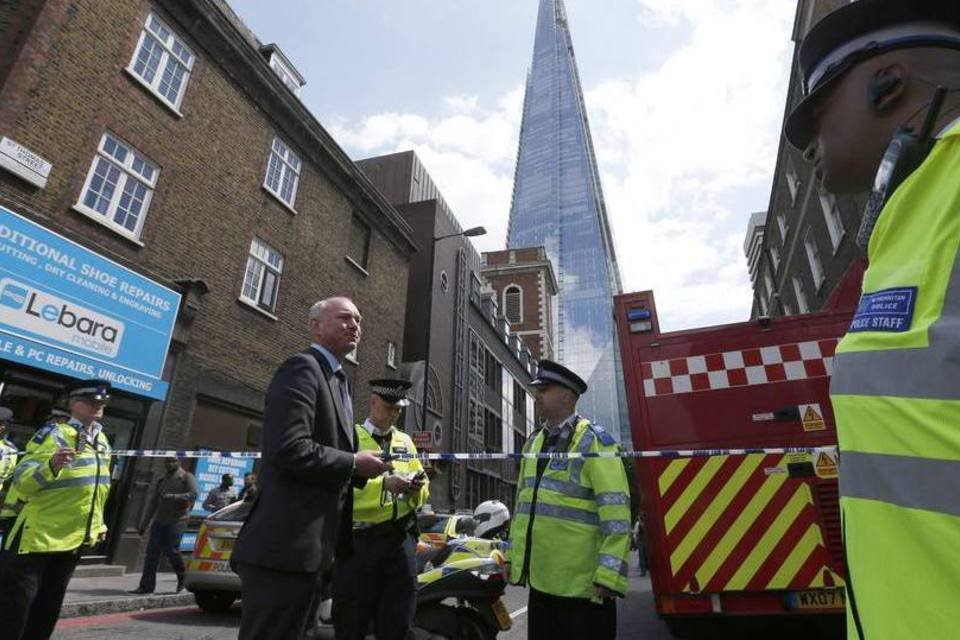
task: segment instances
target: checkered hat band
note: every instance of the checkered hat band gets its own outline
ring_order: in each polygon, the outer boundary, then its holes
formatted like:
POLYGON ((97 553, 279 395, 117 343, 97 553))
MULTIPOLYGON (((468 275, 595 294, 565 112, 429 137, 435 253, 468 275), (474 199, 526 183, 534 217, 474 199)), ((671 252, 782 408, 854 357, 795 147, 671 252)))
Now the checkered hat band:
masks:
POLYGON ((671 395, 807 379, 827 377, 831 375, 833 358, 838 339, 833 339, 778 345, 641 363, 644 392, 647 397, 671 395))
POLYGON ((370 387, 371 392, 382 396, 401 399, 405 398, 405 390, 394 388, 374 385, 370 387))

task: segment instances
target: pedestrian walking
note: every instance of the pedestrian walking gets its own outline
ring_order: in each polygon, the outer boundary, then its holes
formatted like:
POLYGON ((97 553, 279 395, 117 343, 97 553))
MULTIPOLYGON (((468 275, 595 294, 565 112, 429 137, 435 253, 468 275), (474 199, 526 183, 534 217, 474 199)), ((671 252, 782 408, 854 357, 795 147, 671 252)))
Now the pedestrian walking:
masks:
POLYGON ((869 255, 860 302, 846 335, 837 347, 830 390, 843 466, 839 480, 846 559, 847 637, 853 640, 956 637, 960 614, 956 604, 960 560, 951 543, 960 537, 960 441, 955 437, 960 405, 955 383, 960 375, 960 216, 960 98, 960 3, 931 0, 862 0, 842 6, 815 25, 803 40, 798 54, 805 95, 786 120, 786 138, 809 158, 825 190, 835 193, 860 193, 872 189, 857 240, 869 255))
POLYGON ((308 325, 314 341, 308 349, 283 361, 270 383, 265 399, 263 437, 259 491, 230 558, 241 579, 242 615, 239 640, 287 640, 301 637, 324 572, 332 568, 335 555, 350 555, 352 541, 353 486, 363 486, 366 480, 393 468, 372 451, 357 451, 351 395, 341 361, 359 345, 362 317, 352 301, 341 296, 314 303, 308 314, 308 325))
MULTIPOLYGON (((406 640, 412 627, 416 603, 416 544, 417 540, 416 509, 428 502, 429 490, 425 473, 419 459, 395 459, 393 472, 370 479, 363 488, 354 489, 353 516, 354 554, 347 557, 338 557, 335 572, 333 607, 336 640, 364 640, 372 620, 376 640, 406 640)), ((410 381, 393 379, 370 380, 370 414, 363 424, 356 426, 359 450, 392 456, 403 454, 416 455, 416 448, 410 436, 394 427, 402 408, 410 404, 405 395, 411 386, 410 381)))
POLYGON ((244 477, 244 483, 238 495, 237 500, 240 501, 252 501, 255 497, 258 491, 257 482, 257 475, 253 472, 247 472, 244 477))
POLYGON ((231 474, 227 473, 222 475, 221 484, 209 492, 202 505, 203 509, 209 512, 215 512, 227 506, 237 500, 237 495, 233 489, 234 480, 231 474))
MULTIPOLYGON (((532 640, 563 638, 594 638, 600 640, 613 640, 616 636, 616 597, 623 597, 628 589, 628 558, 630 543, 630 493, 624 466, 619 458, 559 458, 548 460, 523 459, 520 466, 515 516, 511 526, 508 556, 511 583, 529 586, 528 637, 532 640)), ((524 447, 524 453, 578 453, 619 452, 619 447, 609 432, 576 413, 577 400, 587 389, 587 384, 572 371, 550 360, 541 360, 537 378, 533 382, 537 410, 547 426, 533 434, 524 447)))
POLYGON ((197 483, 193 474, 183 469, 178 458, 167 458, 165 462, 165 475, 158 480, 151 495, 138 531, 142 537, 149 528, 149 535, 143 569, 138 587, 130 592, 136 594, 146 594, 154 592, 156 585, 156 575, 161 555, 167 558, 175 572, 177 577, 176 589, 178 593, 182 590, 185 567, 179 548, 182 535, 186 526, 188 515, 198 495, 197 483))
POLYGON ((69 419, 46 425, 38 430, 26 447, 26 453, 14 472, 12 488, 20 500, 19 512, 4 541, 4 552, 0 557, 0 621, 5 639, 47 639, 52 635, 69 582, 79 558, 81 545, 94 545, 105 538, 107 529, 103 519, 103 510, 110 488, 110 445, 100 423, 111 387, 108 381, 99 379, 77 380, 67 385, 69 419))

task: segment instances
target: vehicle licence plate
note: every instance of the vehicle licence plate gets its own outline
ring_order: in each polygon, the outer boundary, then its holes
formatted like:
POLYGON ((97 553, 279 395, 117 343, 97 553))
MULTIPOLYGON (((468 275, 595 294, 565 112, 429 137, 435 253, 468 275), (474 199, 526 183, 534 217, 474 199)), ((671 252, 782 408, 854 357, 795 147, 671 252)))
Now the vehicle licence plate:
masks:
POLYGON ((492 605, 492 607, 501 630, 506 631, 512 627, 512 620, 502 600, 498 598, 492 605))
POLYGON ((843 588, 836 589, 824 589, 808 590, 793 592, 787 594, 787 603, 790 609, 845 609, 845 593, 843 588))

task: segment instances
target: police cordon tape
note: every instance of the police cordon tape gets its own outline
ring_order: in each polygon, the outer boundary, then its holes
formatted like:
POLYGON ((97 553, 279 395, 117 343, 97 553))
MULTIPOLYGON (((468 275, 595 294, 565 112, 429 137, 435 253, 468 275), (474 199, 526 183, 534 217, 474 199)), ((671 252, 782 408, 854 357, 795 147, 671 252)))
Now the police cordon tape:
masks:
MULTIPOLYGON (((442 453, 394 454, 388 459, 416 459, 424 461, 511 460, 526 459, 551 459, 622 458, 685 458, 719 456, 728 455, 733 456, 756 455, 815 454, 821 452, 836 453, 837 446, 815 447, 732 448, 726 449, 650 450, 628 451, 508 453, 442 453)), ((147 458, 261 458, 261 452, 241 451, 218 452, 214 451, 160 450, 113 450, 107 454, 113 457, 147 458)), ((18 451, 15 455, 24 455, 27 453, 18 451)), ((14 451, 0 455, 12 455, 14 451)))

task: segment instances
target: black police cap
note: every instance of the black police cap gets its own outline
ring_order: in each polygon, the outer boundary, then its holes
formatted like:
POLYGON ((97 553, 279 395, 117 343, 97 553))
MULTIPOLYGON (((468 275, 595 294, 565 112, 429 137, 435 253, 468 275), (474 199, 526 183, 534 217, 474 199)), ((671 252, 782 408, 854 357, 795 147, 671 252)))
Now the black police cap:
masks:
POLYGON ((785 123, 785 137, 795 147, 802 150, 809 145, 814 133, 812 113, 815 106, 828 88, 847 71, 864 60, 896 49, 926 47, 960 49, 960 3, 955 0, 857 0, 834 11, 815 24, 801 43, 798 59, 803 88, 803 98, 790 113, 785 123))
POLYGON ((569 369, 553 361, 544 359, 539 361, 539 368, 537 376, 531 383, 532 386, 559 385, 563 386, 575 392, 576 394, 581 395, 587 391, 588 385, 579 376, 569 369))
POLYGON ((412 386, 412 382, 402 379, 382 378, 380 379, 373 379, 368 381, 371 392, 379 396, 388 403, 400 406, 406 406, 410 404, 407 398, 407 392, 412 386))
POLYGON ((106 379, 92 378, 94 379, 76 380, 71 382, 66 385, 67 394, 69 399, 78 398, 84 398, 101 402, 105 402, 110 399, 111 383, 106 379))

